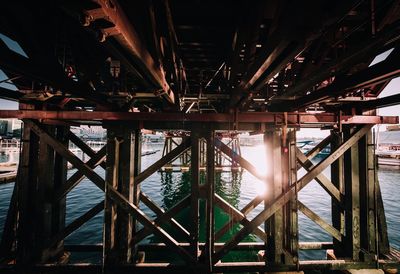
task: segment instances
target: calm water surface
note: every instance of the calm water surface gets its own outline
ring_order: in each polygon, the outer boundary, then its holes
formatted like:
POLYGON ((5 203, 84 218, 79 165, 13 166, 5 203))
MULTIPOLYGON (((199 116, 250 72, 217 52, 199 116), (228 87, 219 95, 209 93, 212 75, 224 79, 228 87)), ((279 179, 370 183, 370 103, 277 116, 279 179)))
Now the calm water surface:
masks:
MULTIPOLYGON (((190 173, 184 173, 176 172, 172 173, 156 172, 142 183, 142 190, 154 201, 166 209, 170 208, 190 192, 190 173)), ((263 185, 253 176, 244 170, 243 172, 224 172, 216 173, 216 192, 240 210, 257 195, 263 191, 263 185)), ((378 172, 384 203, 390 242, 392 246, 400 250, 400 207, 399 202, 400 170, 389 170, 381 168, 378 172)), ((67 224, 87 211, 96 204, 103 199, 104 194, 93 184, 89 180, 85 179, 67 195, 67 209, 66 220, 67 224)), ((331 214, 330 210, 331 200, 329 195, 313 180, 299 194, 299 199, 306 205, 329 223, 331 223, 331 214)), ((93 244, 100 243, 102 239, 102 228, 103 212, 101 212, 66 239, 65 244, 93 244)), ((322 229, 299 212, 300 241, 331 241, 331 237, 322 229)), ((242 147, 242 155, 255 165, 262 174, 265 164, 263 146, 242 147)), ((0 223, 1 233, 14 184, 0 185, 0 223)), ((144 145, 143 149, 159 149, 157 153, 142 158, 142 171, 161 157, 162 145, 153 144, 151 145, 144 145)), ((256 253, 252 252, 241 253, 237 252, 232 252, 224 259, 236 261, 249 259, 253 260, 256 253)), ((325 251, 303 251, 300 255, 301 259, 320 259, 325 258, 325 251)), ((72 260, 97 261, 101 260, 99 254, 72 254, 72 260)), ((217 229, 229 221, 228 215, 216 207, 216 225, 217 229)), ((221 240, 226 240, 241 228, 236 225, 231 225, 231 230, 221 240)), ((188 217, 188 209, 176 217, 185 227, 185 221, 188 217)), ((262 204, 248 215, 250 219, 257 215, 262 209, 262 204)), ((200 237, 204 239, 204 218, 201 218, 200 237)), ((140 207, 153 219, 155 215, 142 204, 140 207)), ((258 241, 259 239, 254 236, 248 236, 246 241, 258 241)), ((104 178, 104 170, 99 167, 95 170, 104 178)), ((149 242, 156 241, 152 236, 143 241, 149 242)), ((329 168, 323 172, 329 179, 330 173, 329 168)), ((304 170, 299 170, 298 179, 304 174, 304 170)), ((4 155, 0 157, 1 162, 7 160, 4 155)), ((152 259, 152 254, 146 254, 147 259, 152 259)), ((76 170, 69 170, 70 177, 76 170)), ((200 210, 204 209, 204 204, 201 204, 200 210)))

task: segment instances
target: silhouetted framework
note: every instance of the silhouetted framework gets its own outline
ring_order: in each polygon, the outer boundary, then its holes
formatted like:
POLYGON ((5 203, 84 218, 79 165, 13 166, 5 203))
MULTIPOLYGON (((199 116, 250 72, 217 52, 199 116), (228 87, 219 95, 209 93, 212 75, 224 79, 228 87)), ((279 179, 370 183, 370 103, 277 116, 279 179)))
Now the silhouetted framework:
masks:
MULTIPOLYGON (((31 119, 24 119, 23 148, 19 172, 3 236, 2 246, 3 262, 15 262, 16 266, 38 271, 71 271, 75 269, 88 273, 104 271, 138 272, 168 271, 228 272, 233 271, 273 271, 317 269, 391 268, 397 265, 399 259, 389 245, 382 199, 376 173, 376 164, 374 154, 374 140, 371 132, 372 124, 346 124, 341 131, 337 129, 307 154, 303 154, 296 146, 296 130, 292 125, 282 126, 263 123, 267 160, 267 177, 260 175, 252 164, 216 137, 222 124, 193 122, 181 142, 145 170, 140 171, 141 139, 137 121, 125 122, 111 121, 103 123, 107 133, 107 145, 96 153, 69 130, 67 126, 47 125, 31 119), (215 151, 220 151, 226 157, 232 157, 244 169, 265 182, 270 190, 265 197, 257 196, 240 210, 215 193, 214 178, 216 161, 205 160, 205 181, 200 183, 202 153, 208 159, 215 159, 215 151), (140 189, 140 185, 153 173, 190 150, 191 180, 191 190, 189 194, 166 211, 140 189), (104 200, 66 226, 65 221, 65 195, 81 181, 84 176, 105 192, 104 200), (332 225, 314 212, 298 199, 298 193, 314 178, 332 198, 332 225), (65 246, 62 240, 104 209, 104 223, 103 244, 94 246, 81 245, 65 246), (299 211, 323 228, 332 238, 332 242, 299 242, 297 215, 299 211), (103 263, 99 265, 67 264, 69 254, 65 251, 80 252, 94 251, 103 253, 103 263), (264 250, 252 262, 230 262, 223 259, 232 250, 264 250), (299 250, 330 249, 331 260, 304 261, 299 259, 299 250), (159 262, 147 262, 141 253, 163 251, 173 252, 178 259, 170 263, 160 255, 159 262), (218 229, 214 228, 214 208, 219 208, 229 215, 230 221, 218 229), (68 150, 68 141, 73 142, 92 158, 85 163, 68 150), (333 149, 330 155, 315 165, 310 161, 328 144, 333 149), (227 241, 221 241, 221 237, 231 230, 234 223, 240 224, 240 228, 227 241), (187 208, 191 210, 185 222, 178 222, 174 217, 187 208), (206 230, 200 232, 199 223, 200 210, 204 210, 206 230), (146 236, 155 234, 160 242, 145 244, 141 242, 146 236), (67 180, 66 175, 67 161, 78 170, 67 180), (261 202, 265 208, 252 219, 247 217, 261 202), (95 166, 106 167, 105 181, 94 170, 95 166), (144 213, 139 202, 153 211, 156 217, 152 218, 144 213), (254 243, 242 241, 251 234, 263 241, 254 243), (330 166, 332 170, 332 181, 321 172, 330 166), (307 171, 301 178, 297 178, 297 170, 303 168, 307 171), (205 207, 199 207, 200 201, 205 201, 205 207)), ((12 263, 4 269, 13 268, 12 263)))
POLYGON ((42 4, 35 1, 8 1, 0 8, 0 76, 0 98, 18 102, 19 110, 0 109, 0 118, 23 119, 22 144, 18 174, 5 221, 0 247, 0 273, 175 273, 270 272, 307 270, 388 269, 399 267, 400 252, 389 246, 383 203, 376 171, 375 146, 372 127, 377 124, 399 124, 398 116, 377 116, 376 109, 400 103, 399 94, 378 98, 382 91, 400 72, 400 0, 299 1, 161 0, 60 0, 42 4), (268 190, 267 196, 256 196, 242 209, 218 195, 216 174, 224 169, 224 158, 233 172, 244 170, 265 184, 268 190), (162 180, 170 176, 178 158, 182 172, 190 178, 190 189, 185 197, 166 209, 140 188, 152 174, 162 170, 162 180), (104 192, 104 199, 69 224, 65 223, 67 196, 85 177, 104 192), (237 136, 241 131, 264 136, 267 175, 260 174, 251 162, 242 156, 237 136), (331 222, 323 219, 299 199, 299 192, 314 179, 331 197, 331 222), (64 240, 99 213, 103 214, 103 241, 96 245, 65 245, 64 240), (164 132, 167 137, 162 157, 141 171, 142 129, 164 132), (96 152, 71 131, 71 126, 96 125, 107 129, 107 143, 96 152), (311 219, 332 237, 330 242, 299 242, 298 211, 311 219), (296 145, 296 131, 302 128, 330 129, 330 135, 305 154, 296 145), (97 252, 103 260, 99 263, 71 263, 70 252, 97 252), (327 258, 322 260, 299 260, 300 250, 327 250, 327 258), (249 261, 231 262, 228 255, 239 250, 251 255, 249 261), (215 210, 222 210, 230 219, 220 227, 216 227, 215 210), (329 145, 332 153, 316 164, 312 159, 329 145), (68 147, 72 142, 89 158, 85 161, 77 157, 68 147), (67 178, 68 164, 77 170, 67 178), (104 178, 96 172, 96 167, 106 170, 104 178), (322 171, 331 168, 331 178, 326 177, 322 171), (248 242, 249 235, 256 237, 259 242, 248 242), (223 140, 224 135, 233 138, 228 143, 223 140), (154 214, 145 215, 144 206, 154 214), (149 260, 147 254, 158 254, 149 260))

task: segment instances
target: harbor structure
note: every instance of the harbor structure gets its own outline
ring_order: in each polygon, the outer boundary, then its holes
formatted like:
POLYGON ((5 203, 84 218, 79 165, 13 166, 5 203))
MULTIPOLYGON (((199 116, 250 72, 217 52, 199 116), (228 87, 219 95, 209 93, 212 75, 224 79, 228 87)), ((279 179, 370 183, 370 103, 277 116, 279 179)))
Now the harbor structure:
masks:
POLYGON ((320 270, 382 269, 388 271, 399 267, 400 252, 390 246, 381 192, 376 170, 375 140, 372 129, 375 124, 399 124, 398 116, 377 116, 375 109, 399 103, 399 94, 383 98, 377 98, 389 81, 400 74, 399 50, 400 12, 398 1, 289 2, 283 1, 154 1, 97 0, 93 1, 57 1, 40 5, 35 2, 9 2, 1 8, 0 67, 17 90, 0 87, 0 97, 19 102, 19 110, 0 110, 0 118, 20 118, 24 123, 21 140, 21 152, 17 178, 7 215, 0 246, 1 271, 13 273, 166 273, 278 272, 320 270), (151 174, 167 166, 179 156, 190 171, 191 183, 187 195, 166 211, 140 189, 151 174), (264 195, 257 195, 241 209, 216 193, 215 174, 222 157, 230 159, 231 167, 244 169, 265 184, 268 190, 264 195), (70 223, 66 223, 67 194, 86 177, 104 193, 104 199, 70 223), (262 134, 267 162, 264 175, 241 155, 236 137, 239 132, 262 134), (298 193, 314 179, 331 197, 331 222, 326 221, 300 200, 298 193), (103 238, 100 245, 66 245, 63 240, 100 212, 104 214, 103 238), (142 129, 167 132, 163 156, 141 171, 142 129), (332 237, 330 242, 300 242, 298 224, 299 211, 323 228, 332 237), (330 135, 304 154, 296 145, 296 131, 300 128, 317 128, 330 131, 330 135), (106 130, 106 143, 95 151, 72 131, 71 126, 100 126, 106 130), (70 262, 71 252, 98 252, 102 254, 102 262, 85 264, 70 262), (261 250, 260 255, 244 261, 226 261, 226 255, 239 250, 261 250), (327 250, 327 258, 320 260, 301 260, 300 250, 327 250), (223 210, 231 219, 221 227, 215 227, 215 208, 223 210), (317 163, 311 160, 328 145, 331 153, 317 163), (90 158, 82 160, 70 150, 71 142, 90 158), (240 228, 227 238, 223 238, 233 225, 240 228), (231 146, 223 142, 220 136, 232 136, 231 146), (77 170, 67 178, 68 162, 77 170), (159 254, 154 261, 145 258, 151 251, 159 254), (249 234, 257 237, 261 242, 247 242, 249 234), (371 63, 379 53, 385 55, 380 62, 371 63), (252 211, 260 205, 262 211, 250 218, 252 211), (106 170, 104 179, 96 171, 96 167, 106 170), (184 222, 176 221, 178 213, 186 216, 184 222), (175 142, 172 131, 180 135, 180 142, 175 142), (331 179, 321 172, 331 168, 331 179), (144 214, 143 206, 149 208, 154 214, 144 214), (142 241, 152 235, 154 242, 142 241), (299 176, 299 169, 304 169, 306 174, 299 176))

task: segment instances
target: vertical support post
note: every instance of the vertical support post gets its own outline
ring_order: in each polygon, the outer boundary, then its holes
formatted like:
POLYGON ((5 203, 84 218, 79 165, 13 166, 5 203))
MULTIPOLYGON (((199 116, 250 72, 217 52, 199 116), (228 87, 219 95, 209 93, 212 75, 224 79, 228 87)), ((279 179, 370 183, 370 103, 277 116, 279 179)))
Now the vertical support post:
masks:
POLYGON ((1 239, 0 248, 0 264, 6 264, 10 261, 15 258, 16 236, 17 222, 18 218, 17 213, 17 184, 15 184, 13 190, 6 218, 4 225, 3 232, 1 239))
POLYGON ((205 249, 207 269, 211 273, 213 269, 214 241, 215 243, 214 224, 214 209, 213 202, 214 198, 215 166, 215 151, 214 140, 215 136, 214 131, 208 131, 206 137, 207 167, 206 196, 206 238, 205 249))
MULTIPOLYGON (((342 195, 344 192, 344 156, 340 156, 331 166, 331 181, 337 188, 342 195)), ((332 209, 332 223, 333 227, 337 229, 343 236, 345 232, 345 215, 343 202, 338 203, 333 197, 331 201, 332 209)), ((334 152, 343 142, 343 136, 342 132, 335 131, 331 131, 331 148, 334 152)), ((333 238, 333 246, 334 252, 336 257, 340 258, 345 256, 344 247, 343 243, 333 238)))
MULTIPOLYGON (((298 207, 297 202, 298 196, 296 190, 295 194, 291 196, 289 203, 287 207, 287 216, 288 218, 286 222, 287 232, 286 248, 292 256, 292 262, 298 264, 298 243, 299 239, 298 230, 298 207)), ((289 168, 288 166, 289 177, 288 183, 286 186, 285 191, 292 185, 296 184, 297 180, 297 173, 296 138, 296 130, 294 129, 289 131, 287 143, 288 143, 288 160, 289 168)))
MULTIPOLYGON (((266 209, 268 207, 271 200, 280 196, 289 183, 289 162, 288 151, 284 152, 285 146, 281 146, 283 142, 280 129, 273 128, 266 131, 264 135, 264 141, 267 152, 267 187, 269 195, 265 199, 264 204, 266 209)), ((268 238, 266 254, 266 260, 270 263, 282 264, 289 263, 290 258, 287 258, 288 253, 284 251, 284 246, 286 231, 285 222, 288 205, 284 205, 281 209, 277 210, 271 218, 265 222, 265 227, 268 238)))
MULTIPOLYGON (((66 208, 66 195, 61 199, 57 201, 53 201, 52 196, 47 198, 49 202, 51 202, 52 209, 51 236, 56 235, 59 231, 63 230, 65 226, 66 208)), ((68 164, 67 160, 60 155, 55 152, 54 167, 54 179, 53 184, 49 193, 53 193, 57 190, 63 187, 67 180, 68 164)), ((56 137, 59 142, 68 148, 69 144, 69 137, 68 139, 69 127, 67 126, 56 126, 56 137)), ((61 241, 52 248, 52 256, 62 255, 64 248, 64 241, 61 241)))
POLYGON ((133 224, 133 219, 131 215, 126 213, 123 209, 119 208, 108 196, 108 188, 111 187, 118 191, 131 202, 133 202, 134 179, 135 139, 135 134, 121 125, 112 125, 107 128, 107 154, 106 183, 107 181, 106 190, 105 208, 104 241, 103 259, 105 265, 110 266, 117 264, 124 264, 131 263, 133 259, 133 251, 130 244, 132 240, 133 224))
POLYGON ((200 137, 199 132, 194 128, 191 133, 191 202, 190 221, 191 219, 190 228, 190 252, 192 256, 198 260, 199 244, 199 198, 200 176, 199 172, 200 168, 200 137))
MULTIPOLYGON (((46 246, 50 239, 65 227, 65 198, 58 201, 53 201, 53 194, 56 189, 64 184, 66 180, 67 163, 61 156, 57 155, 51 147, 39 138, 31 129, 30 120, 24 121, 23 142, 23 151, 20 164, 19 176, 17 180, 18 211, 19 221, 17 236, 18 245, 17 256, 17 262, 26 265, 51 261, 59 260, 63 254, 63 241, 58 242, 55 246, 47 247, 46 246)), ((52 135, 63 145, 67 147, 68 143, 67 135, 68 127, 43 126, 48 133, 52 135)))
POLYGON ((359 154, 360 176, 360 230, 361 240, 360 244, 362 249, 366 251, 363 260, 368 261, 374 260, 374 254, 376 254, 376 242, 375 203, 375 174, 374 145, 372 136, 372 132, 368 132, 365 136, 360 139, 359 144, 359 154))
POLYGON ((22 135, 22 153, 19 168, 19 173, 16 181, 17 187, 17 200, 18 198, 17 208, 19 217, 17 235, 18 244, 17 249, 17 263, 21 265, 27 265, 33 263, 34 260, 33 255, 33 237, 31 229, 33 224, 32 203, 29 198, 33 193, 31 191, 37 180, 36 167, 38 160, 38 136, 33 133, 29 121, 25 120, 22 135))
MULTIPOLYGON (((356 261, 360 261, 360 236, 360 194, 359 190, 360 188, 359 165, 359 150, 358 143, 356 143, 344 154, 345 168, 346 171, 345 176, 345 198, 346 200, 345 205, 346 211, 345 215, 346 247, 347 255, 356 261)), ((344 137, 346 141, 356 129, 355 127, 344 127, 344 137)))
MULTIPOLYGON (((142 134, 140 129, 136 129, 134 133, 135 134, 134 141, 134 177, 137 177, 141 172, 141 164, 142 142, 142 134)), ((139 207, 140 197, 141 187, 140 189, 140 184, 137 184, 134 180, 133 185, 133 204, 138 207, 139 207)), ((132 237, 134 236, 139 229, 138 225, 140 224, 134 219, 133 222, 132 226, 133 233, 132 237)), ((135 255, 137 258, 137 245, 131 248, 133 248, 132 255, 135 259, 135 255)))
MULTIPOLYGON (((39 261, 45 261, 45 255, 41 253, 40 243, 43 243, 49 241, 51 236, 51 204, 49 204, 49 197, 46 197, 51 191, 54 175, 54 150, 46 143, 39 140, 39 153, 38 176, 36 191, 33 196, 34 202, 34 216, 36 216, 36 221, 33 228, 37 238, 37 244, 35 249, 35 253, 37 252, 40 257, 39 261)), ((53 135, 55 134, 55 130, 53 126, 46 126, 46 131, 53 135)))

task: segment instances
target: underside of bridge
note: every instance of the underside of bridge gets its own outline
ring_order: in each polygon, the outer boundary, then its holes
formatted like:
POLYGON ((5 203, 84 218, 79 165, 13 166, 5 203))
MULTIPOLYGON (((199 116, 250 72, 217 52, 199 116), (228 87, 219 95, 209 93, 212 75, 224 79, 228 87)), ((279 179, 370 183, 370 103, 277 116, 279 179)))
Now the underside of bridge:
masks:
POLYGON ((8 1, 0 8, 0 68, 7 79, 1 81, 0 98, 18 102, 19 110, 0 110, 0 118, 18 118, 23 120, 22 148, 17 178, 5 224, 0 249, 1 270, 13 272, 63 273, 176 272, 213 273, 228 272, 369 269, 399 267, 400 253, 389 246, 383 204, 376 170, 375 143, 372 128, 375 124, 398 124, 398 117, 378 116, 376 109, 400 103, 400 94, 377 98, 390 81, 400 75, 400 0, 299 1, 279 0, 252 1, 126 0, 57 0, 53 1, 8 1), (269 186, 271 190, 265 197, 256 196, 245 208, 237 208, 216 193, 215 169, 221 154, 269 186), (143 192, 140 187, 150 175, 180 156, 190 168, 191 184, 188 195, 169 209, 164 209, 143 192), (264 135, 267 159, 266 176, 258 174, 254 166, 221 140, 221 136, 243 131, 264 135), (65 223, 66 195, 85 177, 105 192, 103 201, 69 224, 65 223), (145 170, 140 169, 142 129, 175 132, 178 137, 160 159, 145 170), (325 221, 298 199, 298 193, 314 178, 332 198, 332 221, 325 221), (104 214, 103 242, 98 245, 64 245, 64 239, 103 210, 104 214), (298 242, 298 211, 302 213, 322 227, 332 238, 332 242, 298 242), (107 129, 107 144, 96 152, 70 131, 70 126, 99 125, 107 129), (296 131, 301 128, 317 128, 330 130, 330 135, 306 155, 296 147, 296 131), (102 252, 102 264, 68 264, 68 252, 102 252), (225 255, 238 250, 263 250, 265 254, 248 261, 234 262, 226 259, 225 255), (330 259, 310 261, 299 260, 299 250, 327 249, 330 259), (214 212, 217 207, 231 216, 228 224, 216 228, 214 212), (165 252, 175 253, 173 260, 160 256, 158 261, 147 261, 142 252, 165 252), (91 158, 85 162, 76 157, 68 148, 72 142, 91 158), (331 148, 330 155, 317 164, 311 161, 328 144, 331 148), (188 209, 185 222, 178 222, 174 216, 188 209), (67 162, 78 170, 67 178, 67 162), (157 217, 147 216, 141 208, 145 204, 157 217), (253 219, 248 216, 258 205, 263 208, 253 219), (233 224, 239 224, 240 229, 226 238, 233 224), (247 235, 255 235, 261 242, 246 242, 247 235), (151 243, 142 240, 153 234, 159 242, 151 243), (105 169, 105 179, 94 171, 99 166, 105 169), (332 175, 329 179, 321 172, 330 167, 332 175), (297 176, 300 168, 307 170, 304 176, 297 176), (198 229, 203 222, 206 230, 198 229))

